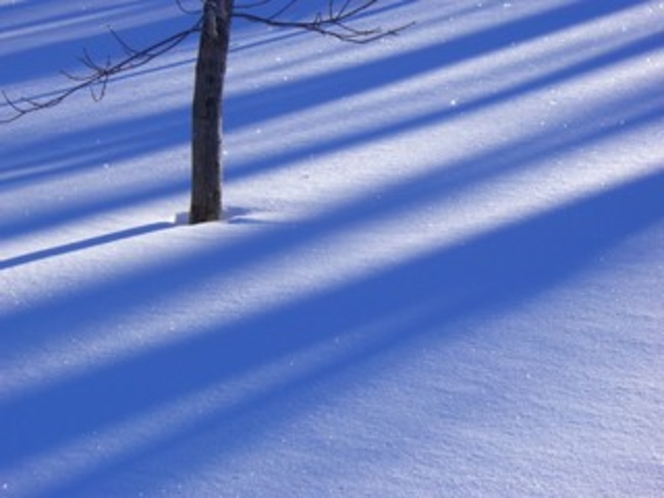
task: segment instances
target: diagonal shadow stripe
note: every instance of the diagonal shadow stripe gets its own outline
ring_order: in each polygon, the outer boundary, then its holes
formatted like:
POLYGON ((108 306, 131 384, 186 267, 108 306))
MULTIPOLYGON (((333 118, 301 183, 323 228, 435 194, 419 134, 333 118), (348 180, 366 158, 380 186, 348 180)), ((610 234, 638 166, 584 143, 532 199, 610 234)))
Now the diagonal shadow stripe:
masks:
POLYGON ((90 238, 18 256, 0 261, 0 270, 15 267, 29 263, 79 251, 116 242, 127 239, 171 228, 173 224, 165 222, 161 222, 128 229, 100 236, 90 238))

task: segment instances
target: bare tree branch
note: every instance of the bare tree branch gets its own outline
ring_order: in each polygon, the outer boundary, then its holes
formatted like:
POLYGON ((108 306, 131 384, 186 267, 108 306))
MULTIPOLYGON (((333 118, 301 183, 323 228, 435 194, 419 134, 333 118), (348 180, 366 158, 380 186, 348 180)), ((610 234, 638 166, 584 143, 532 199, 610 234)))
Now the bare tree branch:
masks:
POLYGON ((103 63, 98 62, 85 50, 80 58, 81 64, 89 70, 88 74, 77 75, 62 71, 64 76, 77 84, 56 92, 56 96, 45 99, 34 99, 28 98, 12 99, 3 90, 2 94, 6 104, 14 111, 12 116, 0 119, 0 123, 6 123, 14 121, 28 114, 56 106, 71 96, 83 90, 89 90, 94 101, 99 101, 104 97, 110 78, 118 74, 133 70, 145 65, 161 55, 173 49, 194 33, 200 31, 200 21, 189 28, 168 37, 140 50, 131 47, 111 29, 111 33, 126 53, 126 57, 115 63, 111 62, 110 58, 103 63))
POLYGON ((300 21, 285 19, 284 16, 298 0, 292 0, 270 15, 259 15, 246 11, 258 3, 262 5, 270 4, 273 0, 263 0, 246 6, 237 7, 232 16, 254 22, 276 27, 300 29, 334 37, 345 42, 360 43, 368 43, 384 37, 395 35, 412 25, 412 23, 389 29, 380 28, 360 29, 350 26, 348 22, 366 11, 376 4, 380 0, 344 0, 340 2, 333 0, 328 0, 326 13, 317 12, 311 20, 300 21))
MULTIPOLYGON (((133 70, 145 65, 184 42, 189 36, 201 31, 203 22, 201 8, 195 12, 199 17, 196 23, 184 30, 174 34, 147 47, 139 49, 132 46, 110 27, 109 32, 124 52, 124 58, 114 63, 108 57, 102 64, 96 60, 85 49, 79 60, 89 72, 79 75, 62 71, 62 75, 75 84, 54 93, 55 96, 43 99, 25 98, 14 99, 2 92, 5 103, 12 111, 12 115, 6 118, 0 118, 0 123, 12 122, 28 114, 56 106, 71 96, 83 90, 88 90, 95 102, 104 98, 109 80, 115 75, 133 70)), ((390 29, 374 28, 362 29, 351 26, 350 22, 379 2, 379 0, 328 0, 326 12, 318 12, 309 20, 290 20, 287 16, 299 0, 288 0, 269 15, 258 15, 249 11, 272 4, 274 0, 254 0, 248 3, 237 4, 231 16, 254 22, 276 27, 298 29, 330 36, 346 42, 359 43, 366 43, 397 34, 412 24, 408 24, 390 29)), ((174 0, 182 12, 189 14, 195 13, 184 7, 183 0, 174 0)))

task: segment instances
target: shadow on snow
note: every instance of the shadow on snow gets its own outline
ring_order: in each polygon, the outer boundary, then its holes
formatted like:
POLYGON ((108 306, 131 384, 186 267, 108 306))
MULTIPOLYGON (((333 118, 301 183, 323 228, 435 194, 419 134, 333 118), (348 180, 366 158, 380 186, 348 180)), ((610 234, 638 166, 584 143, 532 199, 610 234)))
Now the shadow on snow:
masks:
MULTIPOLYGON (((376 272, 219 327, 212 326, 178 342, 141 351, 115 363, 96 366, 69 378, 11 397, 0 404, 0 467, 7 467, 164 406, 173 401, 322 345, 334 344, 334 339, 362 335, 361 342, 338 350, 297 376, 286 378, 234 404, 218 406, 215 411, 174 432, 112 458, 99 467, 47 491, 64 496, 75 494, 98 481, 113 479, 128 466, 188 444, 199 435, 214 433, 219 454, 228 455, 288 416, 280 404, 344 373, 348 368, 402 347, 423 336, 438 342, 454 336, 454 321, 478 314, 509 308, 554 286, 595 263, 600 254, 664 218, 664 174, 661 170, 555 209, 475 236, 457 245, 432 248, 430 252, 376 272), (407 324, 398 318, 408 313, 407 324)), ((57 324, 67 331, 94 330, 95 324, 134 310, 175 290, 195 289, 216 273, 265 261, 336 231, 440 197, 493 176, 527 166, 549 154, 613 136, 659 118, 663 107, 624 101, 616 110, 628 118, 629 124, 600 129, 583 122, 575 135, 548 140, 545 131, 462 160, 394 187, 389 204, 360 201, 294 227, 270 227, 249 241, 233 244, 220 243, 188 260, 168 261, 121 278, 2 317, 2 348, 20 348, 23 333, 39 338, 53 334, 46 324, 57 324)), ((413 53, 278 88, 275 94, 243 97, 232 101, 234 120, 230 128, 248 124, 242 113, 264 120, 304 109, 340 97, 333 89, 344 81, 344 92, 356 93, 489 52, 633 6, 635 2, 611 0, 602 3, 576 2, 525 20, 519 20, 413 53)), ((518 96, 530 90, 653 49, 654 38, 648 37, 604 57, 537 79, 468 105, 468 110, 518 96)), ((155 223, 4 260, 7 268, 165 229, 168 225, 155 223)), ((96 202, 88 208, 100 210, 138 200, 146 192, 136 192, 125 198, 96 202)), ((45 219, 38 228, 75 218, 74 212, 61 212, 45 219)), ((85 161, 65 166, 61 173, 87 167, 85 161)), ((130 147, 117 157, 129 157, 138 151, 130 147)), ((7 228, 9 234, 21 233, 20 227, 7 228)), ((439 120, 448 116, 437 114, 426 119, 439 120)), ((171 192, 173 185, 156 188, 171 192)))
MULTIPOLYGON (((302 376, 233 406, 221 406, 208 418, 154 443, 122 455, 109 468, 104 467, 56 491, 66 494, 76 492, 80 487, 110 476, 120 467, 181 444, 203 431, 218 430, 224 443, 218 450, 221 455, 261 434, 247 419, 260 413, 261 419, 280 418, 279 400, 315 385, 320 380, 343 373, 345 368, 404 345, 425 333, 434 342, 452 338, 456 320, 509 307, 529 299, 598 261, 598 257, 615 245, 663 219, 664 172, 656 172, 547 212, 482 234, 451 247, 439 247, 399 265, 334 287, 220 328, 213 327, 174 344, 143 351, 117 363, 91 369, 75 377, 10 399, 1 406, 3 439, 0 464, 9 465, 152 410, 180 398, 220 384, 292 355, 355 333, 366 331, 359 346, 339 351, 328 363, 314 366, 302 376), (229 424, 244 426, 244 431, 229 433, 223 429, 229 424), (405 313, 410 316, 406 324, 398 318, 405 313)), ((127 300, 138 299, 130 281, 123 283, 129 295, 112 304, 109 314, 127 300)), ((167 277, 159 285, 178 285, 167 277)))

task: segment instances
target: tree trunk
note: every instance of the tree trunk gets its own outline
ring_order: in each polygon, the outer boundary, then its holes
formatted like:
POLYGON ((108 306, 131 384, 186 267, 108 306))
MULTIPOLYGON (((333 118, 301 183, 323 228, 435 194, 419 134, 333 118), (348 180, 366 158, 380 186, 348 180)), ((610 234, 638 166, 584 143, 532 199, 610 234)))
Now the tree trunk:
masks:
POLYGON ((234 0, 206 0, 203 9, 203 22, 200 37, 195 77, 195 85, 192 110, 192 180, 191 203, 189 218, 190 224, 218 220, 221 214, 221 182, 222 106, 223 88, 229 44, 231 17, 234 0))

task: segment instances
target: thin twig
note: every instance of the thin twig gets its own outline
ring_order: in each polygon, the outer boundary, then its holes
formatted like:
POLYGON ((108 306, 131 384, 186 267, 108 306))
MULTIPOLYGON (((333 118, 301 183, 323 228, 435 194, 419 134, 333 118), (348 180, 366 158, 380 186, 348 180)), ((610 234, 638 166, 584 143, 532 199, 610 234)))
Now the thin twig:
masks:
MULTIPOLYGON (((13 99, 3 91, 2 96, 7 106, 12 110, 13 114, 7 118, 0 118, 0 123, 8 123, 34 112, 56 106, 82 90, 89 90, 93 100, 98 101, 104 99, 110 79, 115 75, 133 70, 145 65, 179 45, 191 35, 202 30, 202 13, 199 8, 197 22, 188 28, 161 40, 143 49, 138 49, 130 45, 114 30, 109 26, 109 31, 126 56, 114 64, 109 57, 103 63, 99 62, 85 49, 79 59, 84 67, 88 69, 88 74, 78 75, 63 71, 60 72, 74 84, 54 93, 53 97, 41 99, 25 98, 13 99)), ((318 12, 311 19, 303 21, 289 19, 285 17, 299 0, 290 0, 269 15, 263 16, 252 13, 251 9, 270 5, 273 0, 254 0, 249 3, 237 5, 232 13, 234 17, 275 27, 299 29, 330 36, 346 42, 359 43, 366 43, 397 34, 409 27, 412 23, 388 29, 376 28, 362 29, 353 27, 349 23, 376 4, 379 0, 340 0, 340 6, 333 0, 328 0, 326 12, 318 12)), ((175 0, 179 10, 189 14, 193 12, 184 7, 183 0, 175 0)))
POLYGON ((62 74, 68 79, 78 83, 56 93, 54 97, 40 100, 28 98, 14 99, 10 97, 3 90, 2 94, 6 104, 15 112, 12 116, 0 119, 0 123, 6 123, 11 122, 31 113, 56 106, 71 96, 85 89, 89 90, 94 101, 101 101, 105 95, 109 81, 115 75, 136 69, 149 63, 156 58, 176 47, 192 34, 200 30, 200 25, 199 22, 185 30, 179 32, 140 50, 132 49, 125 58, 114 64, 108 58, 103 65, 99 63, 85 50, 79 60, 91 72, 87 74, 77 75, 62 71, 62 74))

